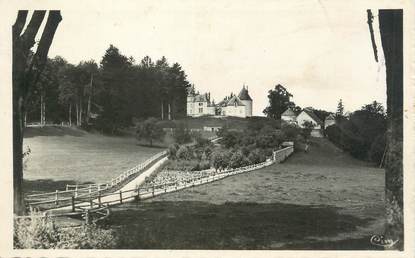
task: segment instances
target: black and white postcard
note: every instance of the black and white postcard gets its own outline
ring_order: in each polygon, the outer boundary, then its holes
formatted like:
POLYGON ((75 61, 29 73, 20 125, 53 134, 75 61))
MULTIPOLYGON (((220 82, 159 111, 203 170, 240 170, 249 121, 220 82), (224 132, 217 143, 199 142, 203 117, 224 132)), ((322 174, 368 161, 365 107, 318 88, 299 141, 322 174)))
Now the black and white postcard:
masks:
POLYGON ((209 256, 338 257, 414 257, 413 119, 414 115, 414 1, 247 0, 241 1, 45 1, 9 2, 1 0, 1 139, 1 226, 0 257, 205 257, 209 256))

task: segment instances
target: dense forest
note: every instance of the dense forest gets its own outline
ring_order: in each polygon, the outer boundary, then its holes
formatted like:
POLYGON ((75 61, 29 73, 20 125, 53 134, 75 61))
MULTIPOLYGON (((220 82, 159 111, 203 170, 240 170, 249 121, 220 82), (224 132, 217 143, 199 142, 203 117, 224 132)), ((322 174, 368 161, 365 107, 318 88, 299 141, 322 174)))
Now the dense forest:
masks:
POLYGON ((35 88, 31 93, 25 118, 26 123, 45 123, 77 125, 86 128, 94 128, 105 133, 115 133, 121 128, 132 125, 134 119, 144 119, 150 117, 155 117, 163 120, 180 118, 186 116, 186 102, 187 88, 190 87, 186 74, 178 63, 169 64, 165 56, 155 62, 147 55, 137 65, 133 57, 124 56, 115 46, 110 45, 98 65, 94 60, 83 61, 76 65, 68 63, 64 58, 58 56, 47 60, 46 66, 35 88))

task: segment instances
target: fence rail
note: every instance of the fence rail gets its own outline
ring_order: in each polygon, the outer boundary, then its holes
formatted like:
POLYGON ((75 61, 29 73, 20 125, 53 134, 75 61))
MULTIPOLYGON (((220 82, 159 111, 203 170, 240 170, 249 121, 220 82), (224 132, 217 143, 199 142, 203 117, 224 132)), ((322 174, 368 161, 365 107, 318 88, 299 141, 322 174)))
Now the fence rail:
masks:
POLYGON ((220 171, 216 171, 212 169, 197 171, 198 176, 159 184, 145 185, 142 187, 136 186, 135 189, 124 191, 116 188, 129 182, 129 179, 133 179, 137 173, 145 169, 161 158, 167 156, 168 152, 165 151, 158 153, 139 165, 122 173, 108 183, 102 184, 67 185, 66 190, 46 193, 34 194, 26 196, 26 200, 31 208, 42 208, 46 210, 60 208, 70 208, 72 212, 83 212, 86 210, 93 211, 104 207, 108 207, 112 205, 121 204, 126 201, 133 199, 137 200, 150 198, 161 194, 180 190, 186 188, 211 182, 230 176, 262 168, 275 163, 280 163, 293 153, 293 147, 291 146, 278 150, 273 152, 273 156, 264 162, 233 169, 227 169, 220 171))
MULTIPOLYGON (((69 205, 72 197, 77 198, 84 198, 82 197, 92 198, 98 196, 100 193, 105 192, 117 187, 126 182, 126 179, 131 179, 135 177, 138 173, 144 170, 153 163, 163 157, 167 155, 168 151, 164 151, 156 154, 151 157, 142 163, 122 173, 116 177, 112 179, 107 183, 95 184, 67 185, 65 190, 62 191, 58 190, 51 192, 26 195, 25 200, 29 207, 32 207, 46 204, 47 205, 54 204, 54 207, 59 207, 69 205)), ((44 208, 51 208, 49 207, 41 207, 44 208)))
POLYGON ((120 191, 109 193, 101 193, 94 199, 87 197, 77 198, 77 200, 72 203, 72 210, 75 210, 79 208, 86 209, 84 208, 95 209, 116 204, 121 204, 126 201, 132 199, 140 200, 154 197, 161 194, 180 190, 186 188, 208 183, 222 179, 226 177, 243 173, 255 170, 277 163, 284 161, 287 157, 291 155, 293 151, 293 147, 287 147, 287 148, 274 152, 273 158, 261 163, 246 166, 238 168, 219 171, 213 174, 200 176, 187 179, 182 181, 168 182, 162 184, 152 185, 141 187, 136 186, 136 188, 124 191, 120 191))

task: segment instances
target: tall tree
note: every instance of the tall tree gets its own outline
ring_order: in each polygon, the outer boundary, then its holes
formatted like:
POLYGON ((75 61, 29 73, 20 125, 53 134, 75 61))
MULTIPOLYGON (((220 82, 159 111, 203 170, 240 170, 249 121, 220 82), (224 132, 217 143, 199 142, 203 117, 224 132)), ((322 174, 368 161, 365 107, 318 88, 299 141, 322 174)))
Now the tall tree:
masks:
MULTIPOLYGON (((403 250, 403 241, 404 237, 403 232, 403 9, 389 9, 387 10, 379 10, 379 28, 385 61, 386 71, 387 105, 387 116, 388 120, 387 131, 387 145, 388 147, 386 155, 385 175, 386 191, 385 191, 387 215, 386 226, 386 238, 397 241, 395 245, 388 248, 403 250)), ((371 10, 367 10, 368 17, 368 21, 372 44, 375 56, 375 61, 377 61, 377 51, 373 33, 372 24, 373 16, 371 10)))
POLYGON ((269 103, 268 107, 265 108, 263 112, 269 117, 276 119, 281 119, 281 115, 290 105, 290 99, 293 95, 292 94, 288 92, 286 88, 279 84, 277 85, 276 85, 274 90, 270 90, 268 94, 269 103))
POLYGON ((12 28, 13 52, 13 69, 12 73, 13 87, 13 178, 14 200, 14 214, 24 214, 24 204, 22 184, 23 180, 23 139, 24 117, 25 110, 28 99, 42 72, 47 60, 47 55, 57 28, 62 19, 60 11, 49 11, 48 17, 35 53, 31 56, 31 50, 35 44, 35 38, 45 17, 46 11, 34 11, 32 16, 24 32, 23 29, 25 27, 28 11, 18 11, 17 18, 12 28))
POLYGON ((395 248, 403 249, 403 152, 403 10, 379 10, 379 22, 382 45, 385 59, 387 91, 387 106, 388 126, 387 143, 388 149, 386 157, 386 196, 387 218, 387 230, 386 234, 393 239, 400 240, 395 248))
POLYGON ((336 113, 336 117, 343 117, 344 115, 344 105, 342 99, 340 99, 338 103, 336 113))
POLYGON ((129 104, 131 85, 131 69, 132 65, 130 59, 120 53, 118 49, 112 45, 110 45, 102 59, 101 64, 102 89, 97 97, 98 97, 100 105, 103 107, 103 111, 98 118, 97 123, 101 129, 109 133, 113 134, 121 128, 131 124, 132 113, 129 108, 129 104))

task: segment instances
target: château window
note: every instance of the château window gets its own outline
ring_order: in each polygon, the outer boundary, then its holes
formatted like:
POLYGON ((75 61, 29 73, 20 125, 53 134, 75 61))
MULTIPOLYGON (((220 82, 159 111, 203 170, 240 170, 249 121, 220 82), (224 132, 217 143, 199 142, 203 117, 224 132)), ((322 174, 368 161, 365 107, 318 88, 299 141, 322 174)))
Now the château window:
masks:
POLYGON ((199 108, 199 113, 203 113, 203 108, 199 108))

